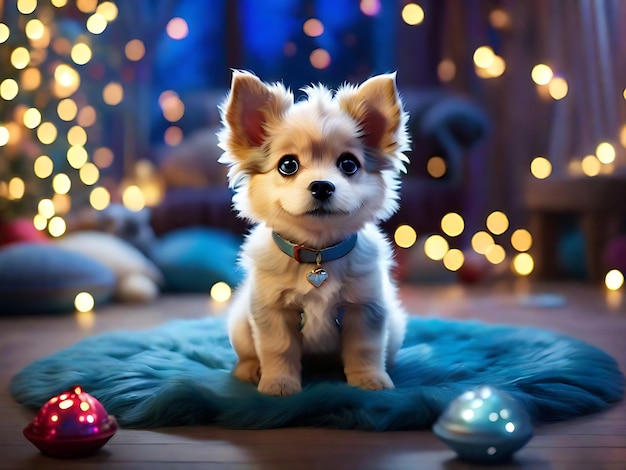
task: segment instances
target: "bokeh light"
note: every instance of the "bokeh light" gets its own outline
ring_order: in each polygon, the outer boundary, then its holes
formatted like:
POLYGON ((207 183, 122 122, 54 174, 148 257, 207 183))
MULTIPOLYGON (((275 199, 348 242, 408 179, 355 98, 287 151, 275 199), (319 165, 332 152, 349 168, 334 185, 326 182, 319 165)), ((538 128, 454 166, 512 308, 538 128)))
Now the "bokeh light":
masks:
POLYGON ((443 258, 443 263, 446 268, 451 271, 457 271, 463 266, 465 259, 463 252, 459 249, 453 248, 448 251, 443 258))
POLYGON ((473 55, 473 59, 476 66, 480 68, 487 68, 492 64, 494 60, 495 54, 492 48, 488 46, 479 46, 475 51, 473 55))
POLYGON ((381 4, 380 0, 360 0, 360 9, 363 14, 367 16, 376 16, 380 12, 381 8, 381 4))
POLYGON ((617 269, 612 269, 606 274, 605 279, 605 283, 606 287, 610 290, 619 290, 623 286, 624 282, 624 276, 622 272, 617 269))
POLYGON ((538 156, 533 159, 531 163, 530 168, 531 173, 535 178, 540 179, 544 179, 550 176, 552 172, 552 165, 550 161, 546 158, 542 156, 538 156))
POLYGON ((83 65, 87 63, 91 60, 92 56, 92 50, 87 44, 83 43, 77 43, 72 47, 71 52, 71 58, 73 62, 79 65, 83 65))
POLYGON ((83 313, 91 311, 95 307, 95 302, 93 296, 87 292, 81 292, 76 295, 74 303, 76 310, 83 313))
POLYGON ((89 127, 95 124, 97 116, 95 108, 92 106, 85 106, 78 111, 77 122, 80 126, 85 127, 89 127))
POLYGON ((35 108, 28 108, 24 113, 23 118, 23 122, 26 127, 30 129, 36 128, 41 122, 42 118, 41 114, 39 110, 35 108))
POLYGON ((38 213, 46 219, 52 218, 55 214, 55 209, 54 204, 51 199, 46 198, 39 201, 38 206, 38 213))
POLYGON ((9 141, 10 137, 10 133, 7 127, 0 125, 0 146, 5 146, 9 141))
POLYGON ((319 19, 315 18, 310 18, 304 22, 303 27, 303 31, 307 36, 312 37, 318 37, 322 35, 324 31, 324 25, 319 19))
POLYGON ((175 92, 167 91, 161 94, 159 98, 159 103, 161 107, 164 118, 170 122, 177 122, 184 116, 185 110, 185 106, 183 102, 175 92))
POLYGON ((59 194, 66 194, 70 191, 71 187, 71 181, 68 175, 64 173, 58 173, 53 177, 52 182, 52 186, 54 191, 59 194))
POLYGON ((46 144, 46 145, 51 144, 56 140, 58 132, 56 127, 52 122, 45 122, 41 123, 37 129, 37 136, 41 143, 46 144))
POLYGON ((423 8, 419 5, 415 3, 407 3, 403 8, 401 14, 403 20, 406 24, 411 25, 417 25, 423 22, 425 15, 423 8))
POLYGON ((10 179, 8 183, 8 193, 9 199, 17 200, 22 199, 25 193, 25 183, 23 179, 19 177, 15 176, 10 179))
POLYGON ((447 168, 445 160, 439 156, 432 156, 427 162, 427 171, 430 176, 437 179, 442 177, 446 174, 447 168))
POLYGON ((486 259, 491 263, 496 265, 502 263, 506 257, 506 253, 504 248, 500 245, 496 244, 491 244, 487 249, 485 253, 486 259))
POLYGON ((106 104, 113 106, 117 105, 123 100, 124 96, 124 92, 123 88, 121 84, 117 82, 110 82, 104 87, 103 92, 103 99, 106 104))
POLYGON ((166 26, 166 32, 169 37, 175 40, 181 40, 188 36, 189 31, 187 22, 183 18, 175 17, 168 22, 166 26))
POLYGON ((31 13, 36 9, 37 5, 37 0, 17 0, 17 8, 19 12, 25 15, 27 15, 31 13))
POLYGON ((94 163, 90 162, 85 162, 80 168, 79 172, 79 176, 83 184, 90 186, 95 184, 99 181, 100 173, 98 167, 94 163))
POLYGON ((216 283, 211 287, 210 292, 210 296, 214 301, 222 303, 228 301, 231 297, 232 291, 230 287, 227 283, 221 281, 216 283))
POLYGON ((597 158, 600 162, 604 164, 608 164, 613 163, 616 157, 616 153, 615 149, 611 143, 607 142, 601 142, 596 149, 596 154, 597 158))
POLYGON ((73 146, 84 146, 87 142, 87 133, 82 127, 78 126, 73 126, 68 130, 67 135, 67 139, 69 144, 73 146))
POLYGON ((463 218, 459 214, 455 213, 448 213, 441 219, 441 228, 445 234, 451 237, 455 237, 459 235, 463 232, 465 225, 463 218))
POLYGON ((443 59, 438 65, 437 70, 437 74, 439 78, 442 82, 447 82, 451 81, 455 78, 456 72, 456 66, 454 62, 450 59, 443 59))
POLYGON ((181 143, 184 137, 183 131, 180 127, 176 126, 169 126, 164 133, 164 142, 169 146, 175 146, 181 143))
POLYGON ((331 61, 331 57, 328 51, 322 48, 317 48, 311 52, 309 59, 312 66, 317 69, 325 69, 330 65, 331 61))
POLYGON ((512 264, 512 268, 514 272, 522 276, 526 276, 532 273, 534 266, 534 261, 532 257, 529 253, 524 252, 516 255, 513 259, 512 264))
POLYGON ((119 12, 116 4, 110 1, 105 1, 98 5, 95 11, 102 16, 109 22, 114 21, 117 17, 119 12))
POLYGON ((143 42, 139 39, 133 39, 128 42, 125 46, 125 55, 129 60, 134 61, 138 61, 142 59, 145 55, 145 46, 143 42))
POLYGON ((79 145, 71 145, 67 151, 66 156, 68 162, 72 168, 76 169, 80 169, 88 160, 88 154, 85 148, 79 145))
POLYGON ((87 30, 91 33, 95 35, 101 34, 106 28, 108 23, 105 17, 98 13, 93 13, 87 20, 86 24, 87 30))
POLYGON ((60 100, 57 106, 57 113, 60 119, 64 121, 69 121, 73 120, 76 116, 78 112, 78 108, 76 102, 70 98, 67 98, 60 100))
POLYGON ((471 241, 471 245, 474 251, 480 254, 484 255, 489 247, 495 243, 492 235, 487 232, 483 231, 478 231, 472 236, 471 241))
POLYGON ((91 206, 95 209, 100 211, 106 209, 109 205, 111 200, 111 196, 109 192, 106 188, 102 187, 96 187, 90 192, 89 201, 91 206))
POLYGON ((42 38, 45 32, 45 27, 41 20, 35 18, 28 21, 25 26, 25 33, 27 37, 31 40, 36 40, 42 38))
POLYGON ((24 47, 21 46, 14 49, 10 57, 10 61, 14 68, 20 70, 25 68, 29 65, 30 61, 30 52, 24 47))
POLYGON ((538 64, 533 67, 531 73, 531 77, 534 82, 538 85, 544 85, 548 84, 553 77, 553 71, 548 65, 544 64, 538 64))
POLYGON ((601 163, 595 155, 587 155, 582 159, 581 164, 581 168, 583 173, 587 176, 592 177, 596 176, 600 173, 601 169, 601 163))
POLYGON ((13 79, 9 78, 4 80, 0 84, 0 97, 5 100, 9 101, 14 99, 17 95, 19 91, 19 87, 17 82, 13 79))
POLYGON ((448 251, 449 247, 447 240, 440 235, 430 235, 424 243, 424 251, 427 257, 433 260, 442 260, 448 251))
POLYGON ((100 168, 107 168, 113 163, 114 155, 111 149, 107 147, 98 147, 93 153, 93 162, 100 168))
POLYGON ((7 41, 10 36, 10 31, 9 27, 5 24, 4 23, 0 23, 0 43, 3 43, 7 41))
POLYGON ((128 185, 124 190, 122 194, 122 201, 125 207, 131 210, 137 212, 142 210, 146 205, 144 196, 141 190, 138 186, 134 185, 128 185))
POLYGON ((564 78, 560 77, 555 77, 550 80, 548 87, 548 91, 551 97, 555 100, 560 100, 567 96, 568 92, 568 83, 564 78))
POLYGON ((486 225, 489 231, 495 235, 499 235, 503 233, 508 229, 509 225, 509 221, 507 215, 500 211, 494 211, 488 215, 486 221, 486 225))
POLYGON ((40 87, 41 83, 41 73, 39 69, 34 67, 28 67, 22 71, 20 78, 20 85, 24 90, 31 91, 36 89, 40 87))
POLYGON ((414 245, 417 239, 417 233, 414 228, 408 225, 401 225, 394 231, 394 240, 397 246, 404 248, 409 248, 414 245))
POLYGON ((51 236, 55 237, 59 237, 63 235, 66 231, 66 222, 62 217, 58 216, 53 216, 55 217, 51 218, 48 224, 48 231, 51 236))
POLYGON ((520 252, 526 252, 531 248, 532 244, 532 235, 528 230, 520 228, 514 231, 511 236, 511 244, 514 249, 520 252))
POLYGON ((41 179, 44 179, 48 177, 52 174, 54 167, 53 161, 49 156, 45 155, 41 155, 35 159, 33 166, 34 172, 37 177, 41 179))

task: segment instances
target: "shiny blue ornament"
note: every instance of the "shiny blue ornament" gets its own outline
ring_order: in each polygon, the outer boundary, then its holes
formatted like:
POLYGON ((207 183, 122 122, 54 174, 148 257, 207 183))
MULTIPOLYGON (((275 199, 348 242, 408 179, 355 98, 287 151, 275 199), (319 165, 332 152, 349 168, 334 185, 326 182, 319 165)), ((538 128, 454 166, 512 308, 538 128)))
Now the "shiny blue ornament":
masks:
POLYGON ((476 389, 466 392, 454 400, 450 404, 434 425, 433 430, 437 437, 449 446, 463 459, 470 461, 482 463, 499 462, 507 460, 530 440, 533 434, 531 419, 525 409, 511 396, 490 386, 482 386, 476 389))

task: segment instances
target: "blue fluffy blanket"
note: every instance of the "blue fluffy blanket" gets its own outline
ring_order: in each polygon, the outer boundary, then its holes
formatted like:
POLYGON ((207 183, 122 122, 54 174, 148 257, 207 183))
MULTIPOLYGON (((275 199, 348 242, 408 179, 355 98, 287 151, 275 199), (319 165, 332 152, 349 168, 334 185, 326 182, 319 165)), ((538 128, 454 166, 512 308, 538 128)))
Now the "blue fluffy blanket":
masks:
POLYGON ((514 396, 537 422, 560 420, 602 410, 623 396, 624 378, 613 358, 597 348, 573 338, 540 329, 491 325, 475 322, 414 318, 410 320, 404 345, 390 374, 396 386, 395 390, 367 391, 348 386, 338 375, 305 374, 303 393, 284 398, 265 396, 257 392, 254 386, 240 382, 229 375, 236 357, 229 344, 224 318, 172 321, 155 330, 115 332, 88 338, 66 349, 32 363, 13 378, 10 390, 17 401, 30 407, 40 407, 51 397, 77 384, 101 401, 109 413, 115 416, 120 424, 127 427, 147 427, 212 423, 228 427, 256 429, 289 426, 319 426, 373 430, 415 429, 430 426, 451 401, 462 393, 481 384, 491 385, 514 396))

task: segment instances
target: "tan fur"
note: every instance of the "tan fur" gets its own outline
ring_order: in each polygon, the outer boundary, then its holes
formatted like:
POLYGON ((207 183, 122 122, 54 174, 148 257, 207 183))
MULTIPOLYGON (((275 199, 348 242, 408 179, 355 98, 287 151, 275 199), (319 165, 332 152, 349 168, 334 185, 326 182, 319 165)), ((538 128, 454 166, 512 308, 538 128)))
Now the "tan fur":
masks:
POLYGON ((239 379, 257 384, 260 392, 272 395, 289 395, 301 390, 302 356, 328 355, 341 359, 348 384, 369 389, 393 388, 393 384, 386 370, 402 343, 405 327, 405 314, 396 296, 396 289, 390 277, 392 254, 389 244, 374 224, 392 215, 397 207, 398 177, 408 159, 401 153, 407 149, 406 117, 395 84, 395 75, 383 75, 371 78, 358 87, 347 85, 333 93, 322 86, 306 87, 307 100, 294 103, 292 93, 279 84, 267 85, 250 73, 235 71, 231 91, 221 108, 223 128, 219 135, 224 153, 220 161, 230 166, 229 183, 235 190, 234 205, 239 214, 255 224, 242 249, 242 263, 248 275, 236 293, 230 311, 230 338, 239 360, 233 372, 239 379), (272 238, 273 231, 287 240, 315 249, 325 249, 358 232, 357 245, 345 257, 322 263, 329 276, 321 286, 315 288, 306 278, 316 264, 299 263, 279 250, 272 238), (311 195, 310 183, 321 180, 333 182, 334 190, 331 197, 322 203, 311 195), (338 158, 347 153, 354 155, 361 166, 354 175, 346 175, 338 168, 338 158), (286 177, 277 170, 284 155, 294 155, 300 165, 296 174, 286 177), (341 329, 335 323, 339 307, 345 310, 341 329), (327 213, 321 215, 310 212, 322 206, 327 213), (305 326, 299 331, 301 311, 305 316, 305 326))

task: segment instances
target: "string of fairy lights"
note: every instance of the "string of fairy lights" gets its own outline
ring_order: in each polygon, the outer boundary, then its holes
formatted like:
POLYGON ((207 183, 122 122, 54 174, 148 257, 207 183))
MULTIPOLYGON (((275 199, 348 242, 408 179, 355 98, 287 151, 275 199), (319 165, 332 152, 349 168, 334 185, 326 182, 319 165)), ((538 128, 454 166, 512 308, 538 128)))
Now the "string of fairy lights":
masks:
MULTIPOLYGON (((83 31, 72 39, 64 36, 61 29, 56 26, 55 10, 67 6, 69 0, 18 0, 15 5, 22 18, 13 26, 0 22, 0 45, 9 43, 12 35, 25 36, 27 43, 15 46, 10 53, 10 64, 18 74, 17 78, 0 78, 0 99, 15 104, 12 118, 0 123, 0 149, 16 145, 23 139, 31 138, 43 147, 42 153, 33 160, 32 171, 37 178, 51 185, 53 196, 41 198, 33 218, 34 227, 55 237, 61 237, 66 231, 65 217, 72 208, 72 196, 77 184, 89 190, 88 204, 96 210, 104 210, 117 196, 103 181, 102 174, 119 158, 106 143, 97 143, 100 105, 115 107, 124 102, 127 91, 122 81, 112 80, 102 85, 100 103, 89 102, 82 88, 90 79, 82 68, 94 60, 94 45, 98 38, 117 17, 120 8, 114 1, 76 0, 72 3, 84 16, 83 31), (47 147, 63 140, 69 170, 62 170, 45 151, 47 147), (44 93, 48 93, 45 106, 54 106, 54 118, 35 102, 28 105, 22 104, 20 98, 23 94, 44 93), (42 70, 41 66, 51 53, 58 57, 52 70, 42 70)), ((513 272, 520 277, 533 273, 534 261, 530 252, 533 242, 532 235, 524 227, 512 228, 505 212, 495 210, 485 218, 485 226, 469 235, 462 214, 448 213, 441 220, 441 233, 428 235, 423 244, 424 253, 431 259, 441 261, 447 270, 456 271, 463 267, 467 254, 456 244, 464 232, 472 250, 494 265, 509 263, 513 272)), ((132 181, 126 178, 116 188, 122 203, 131 210, 157 205, 163 197, 163 190, 156 178, 152 162, 141 160, 134 164, 132 181)), ((567 169, 569 174, 592 177, 613 172, 616 166, 616 150, 612 142, 604 141, 598 143, 595 153, 572 159, 567 169)), ((163 134, 163 143, 174 147, 184 140, 184 131, 178 124, 185 114, 185 104, 175 90, 164 90, 157 99, 164 119, 169 123, 163 134)), ((564 74, 557 74, 546 64, 536 64, 529 72, 529 81, 535 85, 540 96, 557 101, 565 99, 571 92, 564 74)), ((484 80, 494 80, 506 73, 506 59, 496 54, 489 45, 480 45, 472 54, 475 73, 484 80)), ((333 59, 330 52, 320 47, 300 52, 294 43, 287 42, 282 50, 285 56, 306 52, 311 66, 320 69, 331 67, 333 59)), ((4 181, 0 180, 0 198, 19 200, 27 192, 26 181, 18 175, 4 181)), ((407 2, 398 13, 407 25, 418 28, 427 19, 427 13, 417 2, 407 2)), ((146 58, 146 44, 137 36, 124 44, 124 58, 131 64, 146 58)), ((401 224, 394 233, 394 241, 401 250, 415 246, 418 235, 413 227, 401 224)), ((530 164, 529 172, 535 179, 549 178, 553 170, 550 158, 537 155, 530 164)), ((172 40, 185 40, 190 28, 184 18, 174 17, 167 22, 166 33, 172 40)), ((302 22, 302 32, 313 39, 325 35, 325 25, 319 18, 311 17, 302 22)), ((457 75, 454 60, 443 57, 436 70, 442 83, 449 82, 457 75)), ((434 180, 445 176, 447 170, 445 160, 436 154, 427 161, 427 171, 434 180)), ((489 21, 494 28, 507 28, 513 20, 505 9, 497 7, 489 15, 489 21)), ((359 0, 362 15, 377 16, 383 7, 381 0, 359 0)), ((605 278, 608 289, 620 289, 624 281, 623 274, 613 269, 605 278)), ((221 282, 212 295, 215 300, 226 301, 230 295, 230 287, 221 282)), ((626 124, 618 137, 622 146, 626 147, 626 124)), ((88 298, 78 310, 93 308, 88 298)))

